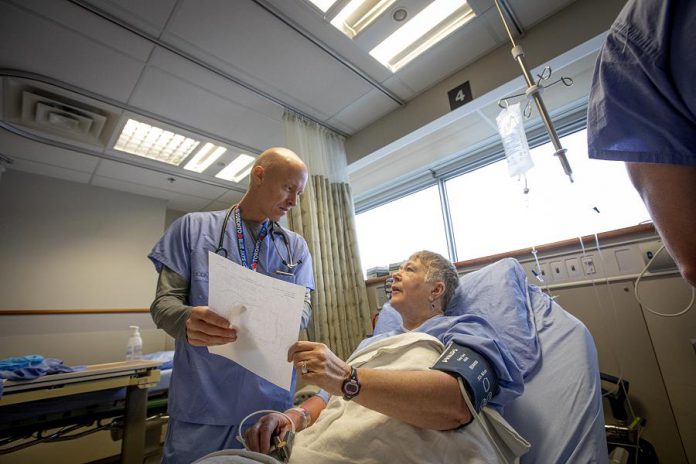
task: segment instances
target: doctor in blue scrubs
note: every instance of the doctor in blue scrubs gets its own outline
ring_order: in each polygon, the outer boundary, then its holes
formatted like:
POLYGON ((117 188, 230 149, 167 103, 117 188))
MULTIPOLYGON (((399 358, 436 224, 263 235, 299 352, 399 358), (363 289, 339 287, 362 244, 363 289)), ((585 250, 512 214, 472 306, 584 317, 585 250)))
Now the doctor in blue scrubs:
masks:
POLYGON ((307 287, 301 327, 306 327, 311 314, 309 293, 314 287, 311 257, 304 238, 282 227, 276 222, 294 207, 308 180, 308 169, 296 154, 285 148, 270 148, 258 157, 251 170, 248 190, 240 202, 227 210, 187 214, 173 223, 154 247, 149 256, 159 273, 156 297, 150 308, 154 323, 176 339, 174 365, 169 394, 169 422, 162 461, 168 463, 190 463, 213 451, 241 446, 234 440, 239 422, 248 414, 261 409, 285 410, 291 406, 295 380, 294 374, 290 393, 268 382, 229 359, 209 353, 208 346, 225 344, 236 341, 236 333, 227 320, 208 309, 208 252, 213 251, 251 269, 269 276, 307 287))
POLYGON ((672 255, 686 281, 696 287, 696 172, 696 86, 694 82, 696 69, 696 0, 629 0, 613 24, 597 60, 588 107, 588 149, 591 158, 625 161, 629 176, 644 202, 668 252, 672 255))

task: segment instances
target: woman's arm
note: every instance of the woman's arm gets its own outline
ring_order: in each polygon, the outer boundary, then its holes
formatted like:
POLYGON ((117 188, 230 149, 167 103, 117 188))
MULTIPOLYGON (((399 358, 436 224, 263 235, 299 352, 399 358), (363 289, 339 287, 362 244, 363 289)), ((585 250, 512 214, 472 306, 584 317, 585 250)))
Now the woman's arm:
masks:
POLYGON ((455 377, 447 373, 435 370, 423 371, 391 371, 368 369, 357 369, 358 378, 361 384, 360 394, 352 400, 368 408, 418 427, 436 430, 450 430, 468 424, 472 417, 461 392, 458 381, 455 377))
MULTIPOLYGON (((361 385, 360 393, 351 400, 368 408, 415 426, 437 430, 448 430, 457 428, 470 422, 472 416, 463 397, 457 379, 448 373, 434 370, 424 371, 389 371, 361 368, 356 371, 361 385)), ((289 350, 288 359, 294 363, 300 374, 305 366, 307 373, 302 375, 305 382, 316 385, 335 395, 342 395, 342 383, 350 376, 351 367, 329 350, 325 344, 303 341, 294 344, 289 350)))

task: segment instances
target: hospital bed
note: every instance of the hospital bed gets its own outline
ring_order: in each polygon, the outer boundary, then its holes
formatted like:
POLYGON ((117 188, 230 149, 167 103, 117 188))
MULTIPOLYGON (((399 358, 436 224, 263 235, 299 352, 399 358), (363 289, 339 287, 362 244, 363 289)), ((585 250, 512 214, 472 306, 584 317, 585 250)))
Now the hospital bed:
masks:
POLYGON ((142 463, 145 455, 146 423, 156 421, 161 425, 163 416, 166 412, 168 387, 171 376, 171 368, 160 370, 163 359, 129 361, 91 365, 80 371, 45 376, 29 381, 4 381, 2 397, 0 397, 0 455, 16 451, 39 443, 74 439, 102 430, 111 430, 113 439, 121 439, 121 463, 142 463))
MULTIPOLYGON (((592 337, 586 327, 535 286, 528 283, 524 270, 517 260, 507 258, 460 277, 460 284, 446 310, 446 315, 475 314, 488 319, 511 350, 520 353, 519 363, 534 366, 525 374, 525 392, 504 409, 503 416, 532 446, 529 452, 521 457, 522 464, 541 463, 546 464, 576 462, 590 462, 603 463, 608 461, 597 353, 592 337)), ((375 334, 391 330, 402 323, 399 313, 386 302, 380 313, 375 328, 375 334)))

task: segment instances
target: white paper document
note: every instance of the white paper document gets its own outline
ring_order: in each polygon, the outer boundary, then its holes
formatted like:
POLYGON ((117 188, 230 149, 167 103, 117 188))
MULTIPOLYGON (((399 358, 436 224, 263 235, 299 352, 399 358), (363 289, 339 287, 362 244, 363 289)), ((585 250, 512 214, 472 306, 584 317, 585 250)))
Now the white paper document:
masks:
POLYGON ((290 346, 297 341, 306 291, 305 287, 277 279, 252 271, 213 252, 209 252, 209 308, 229 320, 231 325, 237 329, 237 341, 225 345, 208 347, 209 352, 229 358, 257 375, 286 390, 290 391, 293 365, 287 362, 287 353, 290 346))

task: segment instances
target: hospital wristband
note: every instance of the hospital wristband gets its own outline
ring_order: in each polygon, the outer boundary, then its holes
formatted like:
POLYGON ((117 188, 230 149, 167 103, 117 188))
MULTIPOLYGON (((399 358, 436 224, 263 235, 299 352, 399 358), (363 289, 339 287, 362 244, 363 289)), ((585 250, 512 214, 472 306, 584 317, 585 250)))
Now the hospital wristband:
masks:
POLYGON ((311 416, 309 412, 305 409, 300 407, 294 407, 289 409, 285 412, 294 411, 300 413, 301 417, 301 422, 300 427, 298 431, 306 429, 309 425, 311 420, 311 416))

